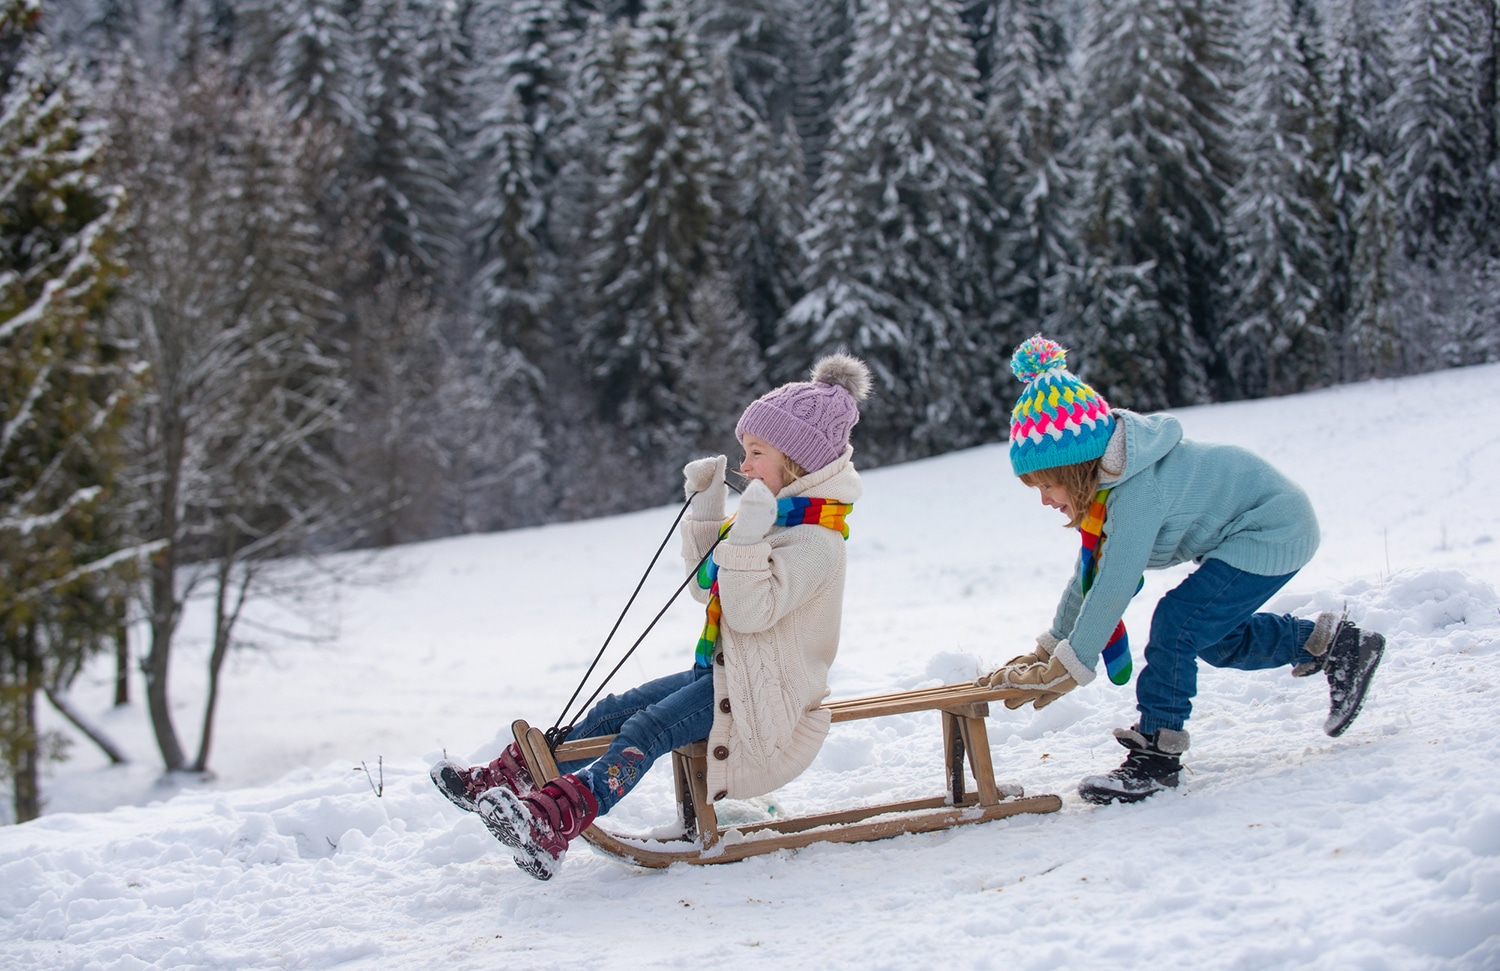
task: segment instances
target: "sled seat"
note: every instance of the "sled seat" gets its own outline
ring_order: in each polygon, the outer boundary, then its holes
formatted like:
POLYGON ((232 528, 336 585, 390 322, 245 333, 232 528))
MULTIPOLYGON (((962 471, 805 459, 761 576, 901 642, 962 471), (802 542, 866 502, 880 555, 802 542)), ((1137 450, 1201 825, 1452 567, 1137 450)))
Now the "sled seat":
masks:
MULTIPOLYGON (((611 834, 594 824, 584 831, 583 837, 600 850, 645 867, 663 867, 675 862, 702 864, 731 862, 751 856, 823 842, 852 842, 889 838, 903 833, 928 832, 1020 814, 1054 812, 1062 807, 1057 795, 1025 796, 1021 787, 996 783, 985 722, 990 702, 1026 696, 1022 691, 960 684, 831 701, 823 705, 835 723, 929 710, 940 712, 946 792, 932 797, 789 818, 721 827, 707 789, 707 743, 700 741, 673 751, 672 765, 683 834, 678 840, 639 840, 611 834), (968 789, 965 766, 973 776, 974 792, 968 789)), ((551 752, 542 732, 519 720, 513 724, 516 739, 535 779, 556 778, 556 762, 598 757, 606 752, 612 735, 564 742, 551 752)))

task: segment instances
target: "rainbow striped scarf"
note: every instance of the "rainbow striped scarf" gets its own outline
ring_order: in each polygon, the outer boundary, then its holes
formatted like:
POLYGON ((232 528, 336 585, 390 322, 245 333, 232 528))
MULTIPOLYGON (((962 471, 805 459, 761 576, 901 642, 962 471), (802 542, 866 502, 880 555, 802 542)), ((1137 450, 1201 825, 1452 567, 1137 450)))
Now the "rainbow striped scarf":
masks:
MULTIPOLYGON (((846 541, 850 533, 845 518, 852 510, 852 504, 799 496, 777 500, 778 512, 774 525, 784 527, 808 524, 821 526, 838 531, 846 541)), ((718 565, 710 554, 699 565, 696 576, 699 587, 710 591, 706 622, 695 649, 695 667, 707 667, 712 665, 714 650, 719 634, 719 624, 722 614, 718 584, 718 565)), ((721 540, 728 534, 733 522, 732 516, 720 529, 719 536, 721 540)))
MULTIPOLYGON (((1106 488, 1097 492, 1079 528, 1082 542, 1080 565, 1082 592, 1086 595, 1092 586, 1098 567, 1102 529, 1106 516, 1106 500, 1111 490, 1106 488)), ((1116 685, 1126 685, 1132 672, 1132 663, 1125 625, 1121 619, 1102 651, 1109 679, 1116 685)), ((1145 581, 1143 577, 1136 587, 1137 593, 1145 581)))

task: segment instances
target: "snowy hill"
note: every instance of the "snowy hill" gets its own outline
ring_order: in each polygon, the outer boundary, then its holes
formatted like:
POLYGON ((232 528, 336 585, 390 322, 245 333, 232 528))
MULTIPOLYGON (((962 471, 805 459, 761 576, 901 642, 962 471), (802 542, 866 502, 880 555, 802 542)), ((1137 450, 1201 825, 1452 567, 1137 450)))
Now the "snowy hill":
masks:
MULTIPOLYGON (((1202 669, 1183 787, 1135 806, 1093 807, 1076 798, 1077 779, 1120 762, 1110 729, 1133 721, 1133 691, 1098 680, 1039 713, 998 708, 989 720, 999 778, 1064 797, 1062 811, 877 843, 814 847, 725 866, 642 871, 578 846, 549 885, 526 878, 477 821, 446 804, 425 775, 435 757, 492 758, 512 717, 552 725, 671 521, 674 509, 412 546, 346 564, 360 580, 334 588, 310 583, 303 602, 256 614, 257 649, 238 653, 226 674, 210 782, 161 783, 142 708, 109 710, 109 666, 93 669, 73 697, 135 756, 135 764, 111 769, 83 741, 46 782, 47 816, 0 830, 0 966, 8 968, 343 968, 362 969, 630 967, 1239 969, 1494 969, 1500 966, 1500 509, 1500 366, 1178 412, 1190 437, 1239 443, 1267 456, 1311 492, 1323 527, 1323 548, 1271 606, 1304 615, 1345 605, 1361 625, 1386 632, 1391 646, 1360 720, 1339 740, 1320 733, 1327 695, 1321 679, 1202 669)), ((1047 622, 1076 552, 1076 536, 1010 475, 1003 444, 872 472, 853 516, 844 640, 832 678, 836 697, 960 680, 1026 649, 1047 622)), ((813 768, 771 798, 721 808, 723 815, 798 812, 937 793, 942 788, 936 715, 925 713, 837 725, 813 768)), ((686 665, 702 617, 684 597, 617 676, 621 687, 686 665)), ((202 611, 189 616, 174 681, 179 731, 195 745, 207 627, 202 611)), ((670 781, 660 768, 606 820, 616 830, 644 832, 671 821, 670 781)), ((678 582, 676 560, 659 566, 617 639, 625 646, 678 582)), ((1185 573, 1151 574, 1125 620, 1144 633, 1154 601, 1185 573)))

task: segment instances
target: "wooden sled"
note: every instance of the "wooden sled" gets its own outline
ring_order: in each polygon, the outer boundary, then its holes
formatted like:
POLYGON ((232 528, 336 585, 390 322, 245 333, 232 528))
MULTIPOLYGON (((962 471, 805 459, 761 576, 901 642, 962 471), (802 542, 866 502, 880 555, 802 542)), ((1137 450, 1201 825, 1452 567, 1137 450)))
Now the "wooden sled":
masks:
MULTIPOLYGON (((673 751, 672 764, 684 835, 666 840, 627 838, 591 824, 582 835, 589 843, 604 852, 638 865, 660 869, 678 862, 699 865, 733 862, 757 855, 824 842, 855 842, 884 839, 907 833, 934 831, 1026 813, 1055 812, 1063 805, 1057 795, 1024 796, 1019 787, 996 785, 985 723, 989 702, 1025 695, 1012 689, 981 688, 968 683, 825 703, 834 723, 931 709, 941 712, 948 792, 940 796, 755 823, 721 826, 706 791, 706 742, 700 742, 673 751), (966 762, 973 776, 976 792, 967 790, 964 768, 966 762)), ((513 723, 515 738, 534 778, 547 781, 558 776, 557 762, 604 755, 612 735, 565 742, 550 752, 543 732, 520 720, 513 723)))

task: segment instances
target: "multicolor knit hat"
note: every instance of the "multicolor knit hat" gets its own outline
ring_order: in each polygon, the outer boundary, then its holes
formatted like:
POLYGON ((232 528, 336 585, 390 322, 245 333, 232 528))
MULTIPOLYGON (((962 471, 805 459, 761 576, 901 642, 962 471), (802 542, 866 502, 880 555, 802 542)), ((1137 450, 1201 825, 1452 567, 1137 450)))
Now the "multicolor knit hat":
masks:
POLYGON ((808 472, 817 471, 840 457, 848 445, 851 431, 859 419, 858 403, 868 396, 873 381, 869 369, 862 361, 845 354, 834 354, 820 359, 812 370, 811 381, 788 383, 766 394, 748 406, 736 426, 736 437, 742 441, 746 434, 755 434, 792 459, 808 472))
POLYGON ((1082 462, 1103 456, 1115 425, 1109 404, 1096 391, 1065 368, 1066 349, 1038 334, 1019 345, 1012 357, 1011 368, 1025 386, 1013 410, 1010 437, 1010 457, 1015 475, 1082 462))

